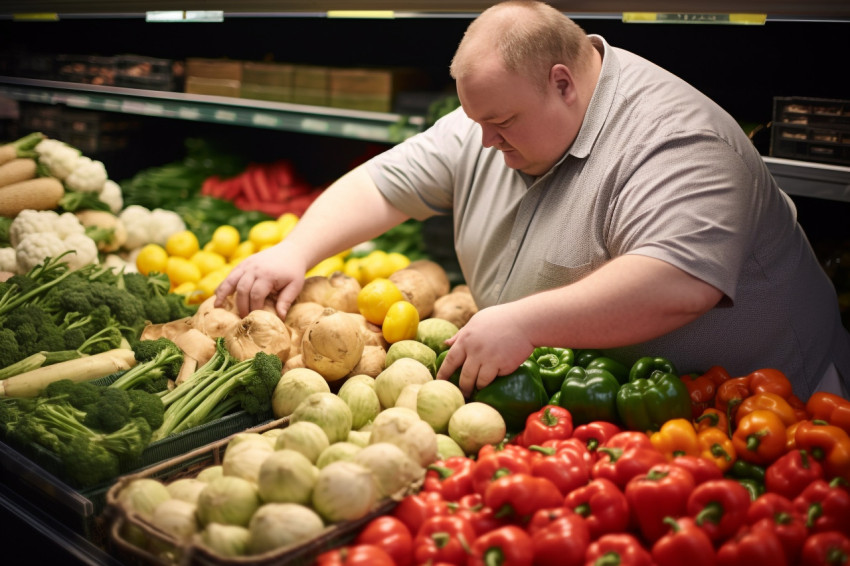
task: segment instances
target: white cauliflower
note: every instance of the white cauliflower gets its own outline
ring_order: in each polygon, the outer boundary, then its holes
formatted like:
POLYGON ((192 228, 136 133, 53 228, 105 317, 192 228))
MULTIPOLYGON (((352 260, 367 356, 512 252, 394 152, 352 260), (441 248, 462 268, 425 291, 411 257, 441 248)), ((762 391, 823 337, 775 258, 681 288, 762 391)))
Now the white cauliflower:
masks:
POLYGON ((15 248, 9 247, 0 248, 0 272, 20 273, 17 265, 16 252, 15 248))
POLYGON ((38 162, 46 166, 51 175, 61 180, 65 180, 72 172, 77 165, 77 160, 82 155, 80 151, 60 141, 53 139, 46 139, 35 145, 35 150, 38 155, 38 162))
POLYGON ((67 250, 72 250, 76 253, 69 254, 63 258, 68 264, 71 270, 76 270, 90 264, 98 264, 98 253, 97 244, 89 237, 84 234, 72 234, 65 238, 63 242, 67 250))
POLYGON ((107 179, 107 175, 105 167, 102 162, 93 160, 88 157, 83 156, 79 156, 75 165, 71 172, 65 179, 65 183, 68 188, 75 191, 93 193, 99 194, 101 191, 107 179))
POLYGON ((107 179, 104 184, 98 196, 100 200, 108 205, 113 214, 119 214, 123 207, 123 193, 119 184, 111 180, 107 179))
POLYGON ((67 249, 65 242, 54 233, 50 232, 35 232, 25 235, 15 248, 16 252, 16 260, 19 272, 24 273, 28 272, 41 263, 48 257, 57 257, 64 253, 67 249))
POLYGON ((123 222, 127 232, 127 237, 123 247, 127 250, 134 250, 150 243, 154 243, 164 246, 167 240, 172 234, 186 229, 186 225, 182 219, 176 212, 163 209, 150 210, 140 205, 131 205, 120 212, 119 219, 123 222))
POLYGON ((86 230, 74 214, 68 212, 60 214, 52 210, 40 211, 27 209, 20 212, 10 224, 9 233, 9 240, 13 247, 17 247, 25 236, 32 233, 55 233, 62 240, 72 234, 83 234, 86 230))
POLYGON ((175 233, 186 230, 186 226, 180 215, 173 211, 158 208, 151 211, 150 226, 149 230, 152 237, 152 242, 164 246, 168 238, 175 233))

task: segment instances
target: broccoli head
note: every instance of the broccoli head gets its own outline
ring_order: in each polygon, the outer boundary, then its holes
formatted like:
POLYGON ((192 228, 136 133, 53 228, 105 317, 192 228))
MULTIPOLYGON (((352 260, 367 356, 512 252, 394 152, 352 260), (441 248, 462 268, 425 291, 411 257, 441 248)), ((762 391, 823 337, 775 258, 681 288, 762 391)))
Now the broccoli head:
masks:
POLYGON ((82 423, 89 428, 108 433, 116 431, 126 425, 130 420, 130 399, 125 390, 104 387, 96 401, 84 407, 85 416, 82 423))
POLYGON ((140 418, 144 419, 152 430, 159 428, 163 423, 165 407, 160 397, 152 393, 136 389, 126 391, 130 401, 130 416, 133 418, 140 418))
POLYGON ((238 378, 240 385, 239 389, 235 393, 240 402, 241 408, 250 414, 257 415, 271 410, 271 400, 276 386, 281 377, 282 363, 278 356, 260 351, 253 358, 250 371, 245 372, 238 378))
POLYGON ((11 365, 24 357, 22 353, 15 334, 11 329, 5 328, 0 328, 0 367, 4 368, 11 365))
POLYGON ((171 340, 164 337, 152 340, 141 340, 134 344, 133 348, 137 364, 119 377, 110 387, 122 389, 143 388, 149 391, 158 391, 163 389, 161 380, 176 379, 183 364, 184 355, 181 349, 171 340))
POLYGON ((99 400, 104 388, 97 386, 90 382, 75 382, 69 379, 62 379, 48 384, 43 394, 55 401, 64 400, 77 409, 85 410, 85 407, 92 405, 99 400))
POLYGON ((66 473, 72 481, 81 486, 90 486, 113 480, 120 472, 120 464, 118 456, 90 437, 84 436, 77 436, 66 443, 62 443, 57 452, 61 459, 66 473))
POLYGON ((169 305, 169 320, 171 321, 193 316, 197 311, 197 305, 191 305, 187 303, 185 297, 178 294, 171 293, 165 296, 165 300, 169 305))

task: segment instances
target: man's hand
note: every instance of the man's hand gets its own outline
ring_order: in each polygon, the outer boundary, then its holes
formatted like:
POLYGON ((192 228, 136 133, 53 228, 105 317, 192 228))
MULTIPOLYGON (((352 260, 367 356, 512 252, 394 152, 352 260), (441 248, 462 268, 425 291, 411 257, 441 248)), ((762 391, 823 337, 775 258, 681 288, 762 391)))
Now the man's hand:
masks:
POLYGON ((284 242, 250 256, 238 264, 215 291, 215 306, 221 306, 224 302, 225 298, 235 291, 235 302, 239 315, 244 317, 251 311, 263 308, 266 298, 276 296, 275 306, 278 315, 282 320, 303 287, 306 270, 304 259, 293 248, 284 242))
POLYGON ((459 383, 459 387, 466 397, 470 396, 474 388, 481 389, 493 381, 497 376, 511 373, 525 361, 534 349, 522 324, 523 318, 514 313, 513 304, 509 303, 483 309, 474 315, 464 327, 453 337, 447 341, 451 347, 442 363, 436 379, 448 379, 456 369, 462 366, 459 383))

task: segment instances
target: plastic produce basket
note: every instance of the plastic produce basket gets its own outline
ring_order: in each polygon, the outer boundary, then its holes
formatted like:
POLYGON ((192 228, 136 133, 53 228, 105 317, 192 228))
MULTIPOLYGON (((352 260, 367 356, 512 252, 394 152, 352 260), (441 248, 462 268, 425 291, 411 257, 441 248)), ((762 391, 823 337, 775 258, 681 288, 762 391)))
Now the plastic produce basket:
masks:
POLYGON ((850 165, 850 100, 842 100, 796 97, 775 97, 774 102, 774 115, 772 127, 770 155, 776 157, 843 165, 850 165))
MULTIPOLYGON (((341 522, 327 526, 319 536, 303 543, 256 555, 231 558, 221 556, 197 541, 184 542, 154 526, 136 513, 128 512, 117 503, 118 494, 135 479, 152 478, 168 483, 178 479, 195 477, 202 470, 210 466, 221 464, 229 439, 227 438, 142 471, 121 477, 108 491, 106 516, 109 523, 109 536, 108 547, 111 553, 127 564, 144 564, 220 566, 310 566, 320 553, 350 543, 365 525, 374 518, 391 512, 397 503, 396 499, 387 498, 379 502, 367 515, 356 520, 341 522)), ((251 430, 261 432, 288 425, 288 417, 251 430)), ((418 490, 420 482, 411 485, 400 497, 418 490)))

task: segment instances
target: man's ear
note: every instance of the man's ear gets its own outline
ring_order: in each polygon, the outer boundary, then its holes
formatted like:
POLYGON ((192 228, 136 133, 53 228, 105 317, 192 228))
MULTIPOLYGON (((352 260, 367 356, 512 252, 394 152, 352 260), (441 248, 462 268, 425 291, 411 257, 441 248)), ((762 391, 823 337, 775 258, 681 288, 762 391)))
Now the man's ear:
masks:
POLYGON ((550 75, 549 79, 550 83, 555 86, 563 99, 569 104, 573 103, 577 97, 577 91, 573 74, 569 68, 562 64, 556 64, 550 70, 550 75))

